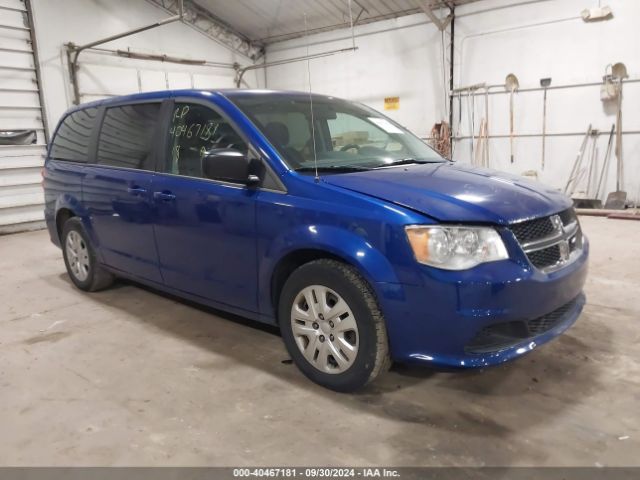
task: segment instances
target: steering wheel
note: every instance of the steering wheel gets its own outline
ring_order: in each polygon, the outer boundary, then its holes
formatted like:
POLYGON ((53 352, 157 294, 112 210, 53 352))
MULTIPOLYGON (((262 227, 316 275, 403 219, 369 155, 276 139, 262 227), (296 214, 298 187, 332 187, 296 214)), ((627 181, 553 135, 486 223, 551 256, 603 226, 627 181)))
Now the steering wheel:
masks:
POLYGON ((356 149, 359 153, 360 149, 360 146, 352 143, 353 144, 348 144, 340 148, 340 152, 344 152, 351 149, 356 149))

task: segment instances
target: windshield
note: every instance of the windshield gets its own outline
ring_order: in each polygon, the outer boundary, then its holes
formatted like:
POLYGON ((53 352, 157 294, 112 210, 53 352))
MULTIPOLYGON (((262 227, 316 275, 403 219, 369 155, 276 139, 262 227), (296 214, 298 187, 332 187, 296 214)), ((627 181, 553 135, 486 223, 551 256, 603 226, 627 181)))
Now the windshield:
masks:
POLYGON ((240 96, 231 99, 256 125, 279 152, 291 168, 298 171, 311 173, 315 171, 315 162, 313 146, 315 138, 315 153, 318 169, 335 173, 385 167, 409 163, 442 162, 447 161, 413 134, 369 107, 330 97, 313 97, 312 103, 308 96, 274 95, 240 96), (313 117, 310 111, 313 104, 313 117), (312 131, 312 117, 314 127, 312 131))

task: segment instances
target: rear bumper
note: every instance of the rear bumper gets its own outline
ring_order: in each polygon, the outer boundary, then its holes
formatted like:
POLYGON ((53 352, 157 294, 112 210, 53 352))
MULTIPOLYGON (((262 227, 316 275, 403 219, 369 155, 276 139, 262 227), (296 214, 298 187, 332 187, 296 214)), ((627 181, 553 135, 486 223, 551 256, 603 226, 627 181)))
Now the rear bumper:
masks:
POLYGON ((440 367, 482 367, 502 363, 518 357, 553 339, 568 329, 578 318, 586 301, 582 291, 587 274, 589 245, 586 238, 581 256, 573 263, 553 273, 545 274, 527 264, 511 260, 486 264, 464 272, 454 272, 425 268, 421 270, 421 285, 379 285, 383 291, 381 301, 386 320, 392 356, 398 362, 427 364, 440 367), (497 334, 496 338, 485 337, 487 332, 497 334))

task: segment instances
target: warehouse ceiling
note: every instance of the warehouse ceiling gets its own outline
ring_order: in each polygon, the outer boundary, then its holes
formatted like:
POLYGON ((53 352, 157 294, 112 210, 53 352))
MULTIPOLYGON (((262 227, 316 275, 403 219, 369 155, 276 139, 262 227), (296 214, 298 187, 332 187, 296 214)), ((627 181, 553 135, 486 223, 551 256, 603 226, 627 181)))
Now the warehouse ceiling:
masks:
MULTIPOLYGON (((266 44, 302 36, 305 32, 314 33, 350 26, 349 0, 195 0, 193 1, 210 12, 223 23, 255 43, 266 44), (305 14, 308 23, 305 29, 305 14)), ((355 23, 360 24, 423 12, 423 7, 431 3, 434 8, 445 7, 448 13, 448 6, 469 3, 476 0, 406 0, 351 0, 352 16, 355 23)))

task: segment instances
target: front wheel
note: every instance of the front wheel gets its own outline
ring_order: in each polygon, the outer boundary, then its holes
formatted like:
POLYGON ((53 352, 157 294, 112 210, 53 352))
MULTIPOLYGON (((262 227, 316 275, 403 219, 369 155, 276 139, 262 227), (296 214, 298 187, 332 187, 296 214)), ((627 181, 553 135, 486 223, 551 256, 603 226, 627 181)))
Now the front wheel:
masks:
POLYGON ((333 260, 321 259, 301 266, 291 274, 283 288, 279 305, 279 318, 283 339, 290 355, 300 370, 314 382, 336 391, 347 392, 358 390, 376 378, 390 364, 386 330, 383 317, 373 293, 366 282, 353 267, 333 260))

